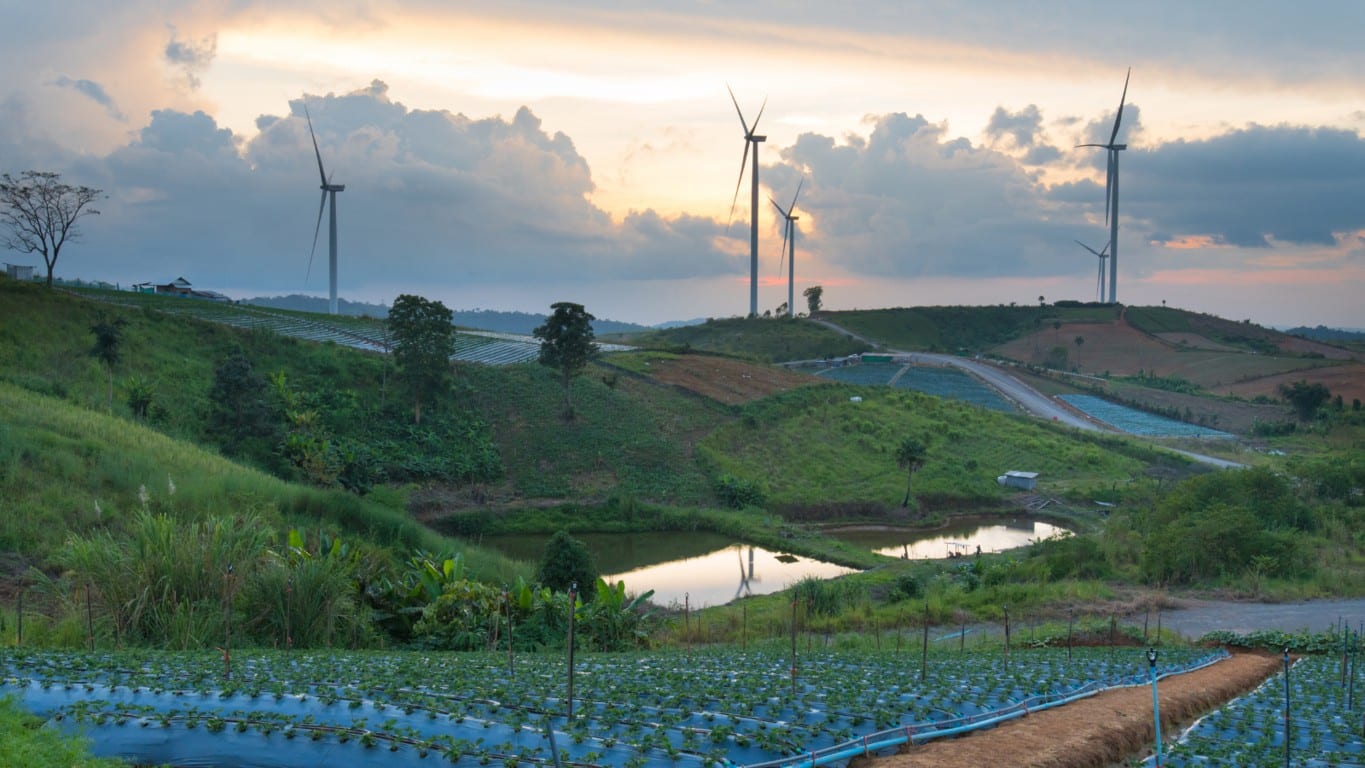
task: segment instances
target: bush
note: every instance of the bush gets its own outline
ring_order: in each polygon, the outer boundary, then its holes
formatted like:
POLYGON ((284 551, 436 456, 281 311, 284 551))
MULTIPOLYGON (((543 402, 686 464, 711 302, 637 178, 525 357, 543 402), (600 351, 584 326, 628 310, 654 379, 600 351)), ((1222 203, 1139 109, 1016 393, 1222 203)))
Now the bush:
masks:
POLYGON ((739 478, 725 473, 718 479, 716 485, 716 491, 722 503, 727 507, 733 509, 740 509, 753 506, 762 506, 766 500, 766 493, 760 484, 739 478))
POLYGON ((593 599, 594 593, 593 588, 598 578, 598 571, 592 555, 584 543, 573 537, 566 531, 561 529, 547 542, 536 577, 540 584, 555 591, 568 592, 572 584, 577 584, 580 596, 585 602, 593 599))

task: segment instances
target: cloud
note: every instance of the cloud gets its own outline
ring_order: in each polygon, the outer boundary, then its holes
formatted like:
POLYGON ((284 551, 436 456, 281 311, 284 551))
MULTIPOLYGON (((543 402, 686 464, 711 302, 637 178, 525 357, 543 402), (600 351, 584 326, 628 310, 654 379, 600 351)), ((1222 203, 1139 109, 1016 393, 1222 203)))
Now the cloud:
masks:
POLYGON ((265 290, 326 290, 327 233, 325 224, 310 268, 309 255, 321 195, 317 164, 303 108, 308 105, 327 176, 347 188, 337 195, 339 274, 343 294, 360 286, 401 285, 410 290, 438 291, 439 286, 691 278, 741 273, 739 258, 718 249, 722 226, 708 218, 636 210, 616 220, 590 202, 593 183, 589 166, 566 134, 547 132, 531 109, 523 107, 511 117, 472 118, 442 110, 411 110, 389 98, 386 83, 378 81, 352 92, 292 99, 287 114, 261 116, 258 134, 245 141, 202 112, 157 111, 135 139, 104 158, 104 184, 112 198, 90 240, 99 242, 106 275, 114 263, 124 282, 183 275, 205 287, 228 285, 265 290))
POLYGON ((1086 226, 1080 213, 1051 204, 1041 184, 1015 159, 999 151, 946 135, 944 126, 930 123, 922 117, 896 113, 875 117, 869 138, 849 137, 839 144, 833 138, 812 133, 801 135, 793 146, 782 151, 782 164, 764 172, 775 189, 794 189, 800 175, 809 179, 798 208, 809 214, 816 227, 806 236, 808 245, 847 271, 877 276, 1010 275, 1050 275, 1074 270, 1074 258, 1060 248, 1086 226))
POLYGON ((1121 166, 1122 180, 1121 211, 1148 222, 1155 241, 1168 242, 1204 235, 1218 243, 1259 248, 1275 241, 1299 244, 1332 245, 1339 235, 1365 226, 1359 202, 1365 195, 1365 140, 1353 131, 1323 128, 1252 125, 1205 140, 1169 142, 1148 150, 1130 151, 1121 166))
POLYGON ((127 120, 103 86, 93 81, 86 79, 75 79, 65 76, 60 76, 54 80, 52 84, 63 88, 67 88, 83 95, 103 107, 111 117, 121 122, 126 122, 127 120))
POLYGON ((197 89, 201 84, 200 76, 211 64, 217 52, 217 33, 211 33, 198 40, 180 40, 175 25, 169 25, 170 39, 165 46, 164 53, 165 61, 180 70, 190 88, 197 89))

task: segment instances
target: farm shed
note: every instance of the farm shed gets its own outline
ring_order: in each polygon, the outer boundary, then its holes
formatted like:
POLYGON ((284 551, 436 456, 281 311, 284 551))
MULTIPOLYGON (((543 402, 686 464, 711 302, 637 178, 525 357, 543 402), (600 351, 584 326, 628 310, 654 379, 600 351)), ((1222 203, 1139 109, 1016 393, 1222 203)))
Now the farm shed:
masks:
POLYGON ((1003 486, 1016 488, 1024 490, 1033 490, 1036 485, 1036 481, 1039 473, 1022 471, 1011 470, 1002 475, 997 478, 997 482, 1003 486))
POLYGON ((17 280, 33 280, 34 267, 30 265, 19 265, 6 263, 6 273, 9 278, 17 280))

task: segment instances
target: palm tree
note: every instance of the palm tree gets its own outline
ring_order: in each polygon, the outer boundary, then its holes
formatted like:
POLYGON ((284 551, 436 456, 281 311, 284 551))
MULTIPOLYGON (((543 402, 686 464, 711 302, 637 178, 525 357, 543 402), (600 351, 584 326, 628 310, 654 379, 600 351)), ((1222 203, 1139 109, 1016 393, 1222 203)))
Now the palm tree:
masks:
POLYGON ((907 490, 901 507, 907 507, 910 499, 910 487, 914 474, 922 467, 926 460, 927 448, 922 442, 913 437, 905 437, 896 449, 896 460, 899 468, 907 470, 907 490))

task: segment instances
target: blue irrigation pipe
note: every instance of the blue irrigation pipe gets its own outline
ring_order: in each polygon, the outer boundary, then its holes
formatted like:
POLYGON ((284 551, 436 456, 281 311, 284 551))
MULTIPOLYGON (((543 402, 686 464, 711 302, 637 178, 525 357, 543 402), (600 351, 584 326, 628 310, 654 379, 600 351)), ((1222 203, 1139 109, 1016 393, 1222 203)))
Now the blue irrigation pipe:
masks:
POLYGON ((1155 768, 1162 768, 1162 739, 1157 676, 1156 671, 1157 651, 1153 648, 1148 648, 1147 655, 1149 666, 1149 675, 1151 683, 1154 717, 1155 741, 1155 768))
MULTIPOLYGON (((988 717, 976 716, 945 721, 955 724, 945 728, 910 725, 873 734, 820 750, 811 751, 799 756, 748 764, 738 768, 814 768, 844 762, 856 756, 909 743, 920 743, 982 729, 1035 712, 1088 698, 1106 690, 1147 684, 1140 674, 1134 677, 1125 677, 1105 683, 1094 681, 1064 695, 1035 697, 994 712, 988 717)), ((1159 675, 1152 674, 1156 680, 1172 675, 1201 669, 1227 657, 1227 652, 1188 664, 1171 668, 1159 675)))

